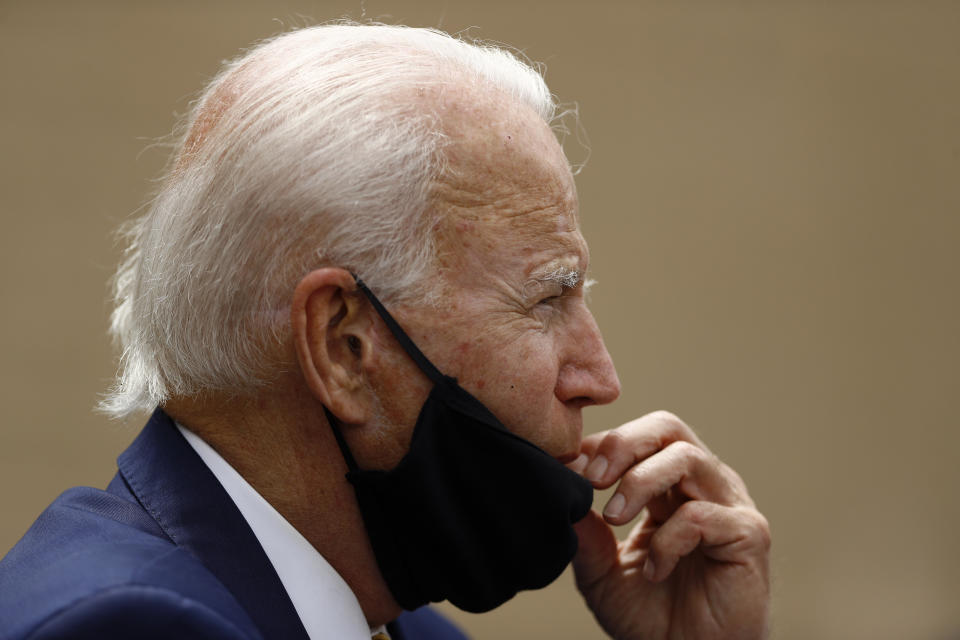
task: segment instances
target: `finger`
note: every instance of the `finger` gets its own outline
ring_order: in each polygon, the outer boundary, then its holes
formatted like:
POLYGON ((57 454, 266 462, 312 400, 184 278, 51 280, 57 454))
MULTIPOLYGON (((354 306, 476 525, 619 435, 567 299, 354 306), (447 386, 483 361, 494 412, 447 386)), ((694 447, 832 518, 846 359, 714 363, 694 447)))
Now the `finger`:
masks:
POLYGON ((704 444, 684 422, 671 413, 664 411, 657 411, 609 431, 591 435, 584 439, 580 451, 588 456, 582 474, 600 489, 609 487, 631 467, 674 442, 684 441, 708 451, 704 444))
POLYGON ((631 530, 626 539, 621 544, 621 554, 624 548, 631 551, 642 550, 645 555, 652 535, 659 529, 659 523, 654 522, 653 518, 648 514, 641 514, 641 516, 636 524, 631 530))
POLYGON ((661 451, 637 464, 626 473, 604 510, 604 516, 610 523, 619 525, 630 521, 656 497, 665 497, 672 488, 677 495, 673 496, 666 509, 659 508, 659 502, 653 506, 658 519, 665 519, 673 511, 668 508, 678 506, 684 499, 707 500, 729 505, 746 502, 733 479, 727 472, 727 468, 711 453, 686 441, 679 441, 671 444, 661 451))
POLYGON ((607 433, 606 431, 588 436, 581 441, 581 445, 580 452, 577 458, 566 465, 569 468, 577 473, 582 475, 586 467, 595 455, 597 447, 603 436, 607 433))
POLYGON ((582 591, 587 590, 603 578, 618 561, 618 542, 613 531, 596 511, 591 510, 585 518, 575 524, 574 528, 578 538, 578 549, 573 561, 573 565, 578 588, 582 591))
MULTIPOLYGON (((585 456, 588 463, 593 461, 602 445, 605 450, 615 449, 619 451, 627 442, 634 433, 641 431, 645 423, 649 424, 656 414, 652 413, 613 429, 598 432, 587 436, 582 439, 580 448, 581 456, 585 456)), ((606 457, 611 457, 608 453, 606 457)))
POLYGON ((681 490, 672 487, 664 494, 654 497, 647 503, 646 508, 649 512, 649 516, 652 523, 657 526, 663 524, 683 503, 687 502, 690 498, 682 494, 681 490))
POLYGON ((581 451, 581 453, 572 461, 565 465, 574 472, 582 475, 584 470, 589 462, 589 458, 587 454, 581 451))
POLYGON ((584 475, 585 469, 595 456, 599 445, 602 441, 603 437, 612 430, 608 430, 590 435, 582 439, 579 455, 572 461, 565 465, 569 468, 580 475, 584 475))
POLYGON ((669 577, 681 559, 699 548, 706 557, 715 561, 727 563, 747 563, 766 556, 770 543, 769 524, 755 509, 744 507, 729 507, 706 501, 689 501, 681 506, 651 537, 643 572, 648 581, 659 582, 669 577))

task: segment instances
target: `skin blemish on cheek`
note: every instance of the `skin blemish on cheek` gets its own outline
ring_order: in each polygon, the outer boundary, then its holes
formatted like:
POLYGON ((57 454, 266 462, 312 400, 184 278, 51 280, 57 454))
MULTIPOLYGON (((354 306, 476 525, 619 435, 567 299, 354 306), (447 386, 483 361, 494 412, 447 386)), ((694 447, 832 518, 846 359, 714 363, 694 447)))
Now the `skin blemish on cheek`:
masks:
POLYGON ((457 347, 457 351, 461 354, 465 354, 468 350, 469 352, 470 346, 471 346, 469 342, 462 342, 464 343, 460 343, 457 347))
POLYGON ((485 387, 485 381, 481 379, 477 381, 476 385, 478 389, 484 389, 485 387))

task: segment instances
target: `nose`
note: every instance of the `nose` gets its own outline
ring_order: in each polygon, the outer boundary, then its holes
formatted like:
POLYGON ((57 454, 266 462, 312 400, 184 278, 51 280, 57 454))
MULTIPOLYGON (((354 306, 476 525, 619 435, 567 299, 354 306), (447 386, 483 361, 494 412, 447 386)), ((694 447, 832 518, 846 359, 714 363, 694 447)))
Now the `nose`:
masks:
POLYGON ((581 408, 586 406, 607 404, 617 399, 620 394, 621 386, 611 357, 605 346, 599 329, 591 312, 583 305, 579 310, 565 337, 564 357, 559 371, 555 393, 558 399, 567 404, 581 408))

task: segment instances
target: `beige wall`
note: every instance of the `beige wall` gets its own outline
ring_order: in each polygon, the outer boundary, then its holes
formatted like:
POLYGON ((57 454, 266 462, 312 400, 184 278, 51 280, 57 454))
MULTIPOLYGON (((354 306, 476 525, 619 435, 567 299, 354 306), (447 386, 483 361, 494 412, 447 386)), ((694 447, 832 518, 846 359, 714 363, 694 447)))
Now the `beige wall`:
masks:
MULTIPOLYGON (((149 141, 166 133, 218 62, 251 41, 292 25, 350 15, 462 30, 516 45, 547 65, 547 80, 562 100, 578 100, 592 154, 579 180, 583 225, 593 253, 594 309, 623 379, 624 395, 615 405, 587 412, 588 429, 605 428, 657 408, 670 408, 692 423, 715 450, 743 474, 774 529, 776 638, 945 638, 960 632, 958 420, 960 228, 960 3, 923 1, 691 2, 389 2, 31 2, 0 1, 0 280, 3 304, 0 325, 0 554, 15 542, 45 505, 70 484, 104 485, 112 475, 113 460, 139 426, 112 424, 90 411, 115 369, 106 333, 106 282, 119 255, 109 231, 141 204, 164 157, 149 141)), ((457 617, 481 638, 600 638, 566 575, 544 592, 523 595, 491 615, 457 617)), ((571 144, 573 160, 583 160, 584 148, 571 144)))

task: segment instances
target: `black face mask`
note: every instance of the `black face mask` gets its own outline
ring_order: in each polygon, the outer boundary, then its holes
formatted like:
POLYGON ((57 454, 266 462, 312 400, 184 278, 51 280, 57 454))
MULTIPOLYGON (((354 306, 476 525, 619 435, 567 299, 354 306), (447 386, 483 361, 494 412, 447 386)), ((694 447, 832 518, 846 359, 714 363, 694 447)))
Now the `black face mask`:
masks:
POLYGON ((349 471, 346 477, 353 485, 380 570, 398 604, 410 611, 430 602, 446 600, 466 611, 478 613, 494 609, 521 590, 542 588, 557 579, 577 550, 577 538, 571 524, 585 517, 591 507, 593 491, 591 484, 530 442, 510 432, 483 404, 458 385, 456 379, 443 375, 414 344, 359 277, 357 283, 406 352, 435 385, 419 414, 408 453, 389 471, 359 469, 332 414, 326 413, 349 471))

